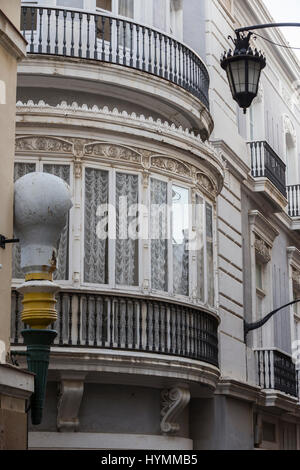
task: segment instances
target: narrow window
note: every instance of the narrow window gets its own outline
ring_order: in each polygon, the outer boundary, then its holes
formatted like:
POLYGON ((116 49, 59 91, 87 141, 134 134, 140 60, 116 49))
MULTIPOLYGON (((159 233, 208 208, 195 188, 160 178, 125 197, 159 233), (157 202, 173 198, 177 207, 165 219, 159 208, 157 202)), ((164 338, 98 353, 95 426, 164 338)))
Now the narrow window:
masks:
POLYGON ((172 186, 172 230, 173 280, 173 293, 187 296, 189 295, 189 253, 188 249, 189 235, 189 212, 188 208, 189 200, 189 190, 178 186, 172 186))

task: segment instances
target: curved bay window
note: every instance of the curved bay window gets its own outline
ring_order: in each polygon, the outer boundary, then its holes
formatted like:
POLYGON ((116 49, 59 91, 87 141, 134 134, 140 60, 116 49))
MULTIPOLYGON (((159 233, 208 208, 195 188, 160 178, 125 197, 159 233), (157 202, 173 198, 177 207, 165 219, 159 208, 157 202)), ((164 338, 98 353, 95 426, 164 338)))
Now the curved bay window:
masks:
MULTIPOLYGON (((81 232, 81 247, 82 272, 79 281, 83 289, 134 291, 166 298, 174 297, 184 302, 197 303, 214 307, 215 303, 214 272, 214 212, 212 203, 201 192, 191 185, 172 178, 153 173, 148 177, 146 185, 143 172, 88 164, 82 173, 81 186, 82 198, 80 221, 75 219, 79 217, 80 212, 71 213, 70 219, 78 225, 83 225, 81 232)), ((29 172, 42 171, 56 174, 74 188, 72 165, 60 162, 50 162, 46 160, 33 161, 29 159, 15 164, 15 180, 29 172)), ((72 241, 78 238, 69 220, 60 239, 58 255, 58 268, 54 278, 72 284, 74 277, 72 273, 72 241)), ((13 248, 13 279, 22 279, 23 275, 20 266, 20 251, 17 244, 13 248)))

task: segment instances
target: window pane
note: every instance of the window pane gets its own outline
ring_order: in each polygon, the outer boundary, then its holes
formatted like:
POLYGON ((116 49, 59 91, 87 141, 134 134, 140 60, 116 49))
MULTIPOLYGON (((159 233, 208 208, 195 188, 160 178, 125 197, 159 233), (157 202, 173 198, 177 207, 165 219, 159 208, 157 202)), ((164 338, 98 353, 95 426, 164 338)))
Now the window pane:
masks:
POLYGON ((124 16, 129 18, 133 18, 134 16, 134 4, 133 0, 119 0, 119 15, 124 16))
POLYGON ((166 6, 167 2, 164 0, 153 0, 153 25, 154 27, 164 31, 166 30, 166 6))
MULTIPOLYGON (((14 243, 12 247, 12 277, 16 279, 24 279, 24 274, 20 266, 21 258, 20 243, 14 243)), ((16 181, 20 178, 26 174, 36 171, 36 163, 15 163, 14 168, 14 181, 16 181)))
POLYGON ((167 183, 156 179, 151 179, 151 191, 150 224, 151 252, 151 282, 152 288, 162 291, 168 291, 168 251, 167 228, 167 183))
POLYGON ((212 206, 206 203, 206 239, 207 261, 207 274, 208 304, 212 306, 214 305, 214 280, 213 247, 213 225, 212 210, 212 206))
POLYGON ((104 10, 111 11, 112 11, 112 0, 96 0, 96 7, 104 10))
POLYGON ((61 6, 77 8, 83 8, 83 0, 57 0, 57 6, 61 6))
POLYGON ((203 201, 201 197, 197 195, 196 198, 196 228, 197 232, 196 237, 197 235, 196 243, 197 255, 196 253, 197 259, 197 298, 202 301, 204 301, 204 243, 203 222, 204 210, 204 206, 203 201))
POLYGON ((91 283, 108 284, 108 240, 104 232, 107 233, 108 225, 107 221, 108 187, 108 172, 95 169, 87 168, 85 171, 85 219, 84 242, 84 281, 91 283))
POLYGON ((20 27, 21 31, 35 31, 37 28, 37 8, 29 7, 23 7, 21 14, 21 22, 20 27))
POLYGON ((173 290, 175 294, 189 295, 189 253, 188 249, 189 233, 189 212, 188 208, 189 200, 189 191, 190 190, 176 186, 172 186, 172 236, 173 258, 173 290))
POLYGON ((134 286, 138 286, 138 213, 136 205, 138 204, 138 187, 139 180, 137 175, 133 175, 117 173, 116 178, 116 227, 117 231, 116 248, 116 261, 115 268, 116 284, 121 285, 134 286))
MULTIPOLYGON (((57 268, 53 275, 53 279, 58 280, 69 280, 69 214, 68 212, 67 220, 65 225, 62 231, 59 242, 57 256, 57 268)), ((54 175, 61 178, 68 184, 70 184, 70 165, 43 164, 43 171, 54 175)))

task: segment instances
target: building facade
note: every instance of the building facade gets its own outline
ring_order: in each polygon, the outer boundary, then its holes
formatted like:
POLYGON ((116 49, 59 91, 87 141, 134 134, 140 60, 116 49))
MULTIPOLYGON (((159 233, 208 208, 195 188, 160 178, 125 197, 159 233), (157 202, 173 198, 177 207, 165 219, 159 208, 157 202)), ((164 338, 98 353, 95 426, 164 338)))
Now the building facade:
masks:
MULTIPOLYGON (((299 448, 300 413, 297 370, 292 358, 292 344, 299 339, 300 314, 295 306, 281 311, 262 328, 244 337, 244 321, 254 322, 272 310, 298 297, 300 273, 298 138, 300 134, 298 88, 300 65, 290 49, 280 50, 257 37, 257 47, 265 51, 268 61, 257 98, 246 117, 236 107, 220 64, 221 53, 230 47, 228 37, 238 25, 272 22, 268 12, 259 0, 42 0, 22 3, 21 29, 27 41, 27 57, 18 67, 15 179, 31 171, 50 172, 64 179, 72 189, 74 205, 60 241, 56 279, 61 288, 58 300, 57 342, 52 350, 43 423, 29 430, 29 448, 122 449, 294 449, 299 448)), ((21 297, 15 289, 22 281, 19 247, 15 245, 13 260, 12 322, 11 340, 15 349, 23 350, 20 334, 21 297)), ((266 33, 274 42, 285 42, 280 32, 272 29, 266 33)))
MULTIPOLYGON (((2 237, 12 238, 13 230, 13 179, 16 113, 15 108, 16 97, 17 63, 26 55, 26 43, 19 30, 20 2, 3 0, 0 6, 0 197, 2 205, 0 216, 0 233, 2 237)), ((0 449, 25 449, 27 445, 27 417, 26 412, 27 402, 33 391, 33 375, 12 365, 9 359, 10 341, 11 286, 12 256, 11 245, 1 245, 0 250, 0 301, 1 305, 0 318, 1 327, 0 332, 0 449)))

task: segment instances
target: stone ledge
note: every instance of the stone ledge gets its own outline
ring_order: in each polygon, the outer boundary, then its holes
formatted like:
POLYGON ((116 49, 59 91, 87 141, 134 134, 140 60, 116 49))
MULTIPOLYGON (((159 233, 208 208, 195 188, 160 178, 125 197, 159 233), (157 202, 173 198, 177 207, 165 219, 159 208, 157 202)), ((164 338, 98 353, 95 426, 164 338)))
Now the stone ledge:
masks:
POLYGON ((21 398, 28 399, 34 391, 34 374, 30 372, 21 369, 15 366, 8 364, 0 364, 0 393, 5 395, 12 396, 17 398, 21 398))
POLYGON ((0 45, 18 60, 23 59, 26 55, 26 48, 27 42, 22 35, 16 28, 7 16, 3 12, 0 8, 0 45))

